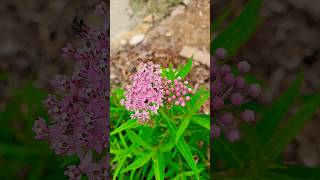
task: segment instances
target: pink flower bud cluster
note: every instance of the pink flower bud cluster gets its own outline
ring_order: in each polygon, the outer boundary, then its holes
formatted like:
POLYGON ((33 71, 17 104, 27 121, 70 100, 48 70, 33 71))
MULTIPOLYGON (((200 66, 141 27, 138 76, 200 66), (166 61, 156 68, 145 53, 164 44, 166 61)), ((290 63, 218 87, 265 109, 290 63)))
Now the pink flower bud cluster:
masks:
POLYGON ((138 71, 134 74, 130 76, 130 80, 132 83, 125 88, 125 98, 120 101, 121 104, 125 106, 127 110, 135 112, 131 116, 132 119, 137 119, 142 126, 146 124, 152 126, 153 122, 149 116, 153 113, 157 113, 157 110, 163 105, 162 101, 163 99, 163 95, 164 91, 162 82, 160 65, 157 65, 152 62, 145 63, 141 63, 137 68, 138 71))
POLYGON ((251 123, 255 121, 255 115, 254 111, 247 109, 243 111, 241 115, 236 114, 228 111, 231 107, 236 107, 248 102, 259 95, 261 90, 260 86, 257 84, 248 84, 245 80, 243 76, 249 71, 251 67, 246 61, 242 61, 237 64, 237 68, 239 72, 238 76, 231 72, 231 68, 229 65, 223 64, 223 60, 226 58, 227 54, 226 49, 218 48, 215 53, 211 60, 211 79, 210 83, 211 87, 211 113, 213 116, 213 123, 211 126, 211 138, 219 138, 223 131, 227 139, 231 142, 237 141, 240 137, 239 127, 239 123, 243 122, 247 123, 251 123))
POLYGON ((172 80, 174 81, 165 79, 164 81, 164 85, 165 99, 167 103, 175 105, 179 105, 183 107, 186 105, 186 101, 189 101, 190 99, 190 94, 193 93, 192 89, 187 86, 188 85, 188 81, 182 81, 181 77, 177 77, 179 78, 172 80))
POLYGON ((87 175, 89 179, 107 179, 109 175, 108 170, 108 165, 109 129, 108 113, 109 93, 109 42, 107 28, 107 14, 106 3, 102 3, 97 6, 97 12, 106 20, 102 28, 93 29, 88 27, 79 29, 82 39, 87 43, 83 47, 75 48, 69 43, 62 51, 62 56, 75 59, 77 63, 72 77, 62 76, 57 76, 53 83, 54 87, 58 90, 59 96, 50 95, 44 103, 52 120, 49 126, 41 116, 36 120, 33 129, 36 134, 36 139, 48 140, 57 155, 71 155, 76 154, 80 160, 80 165, 70 165, 65 172, 69 179, 81 179, 81 175, 87 175))

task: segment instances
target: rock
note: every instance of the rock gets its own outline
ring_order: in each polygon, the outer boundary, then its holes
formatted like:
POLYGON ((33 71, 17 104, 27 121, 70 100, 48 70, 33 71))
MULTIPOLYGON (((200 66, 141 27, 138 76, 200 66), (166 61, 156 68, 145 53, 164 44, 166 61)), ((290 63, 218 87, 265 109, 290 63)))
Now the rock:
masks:
POLYGON ((132 45, 136 45, 140 43, 144 40, 145 36, 144 34, 138 34, 134 36, 130 39, 129 44, 132 45))
POLYGON ((183 0, 183 2, 182 3, 186 5, 188 5, 193 1, 191 0, 183 0))
POLYGON ((283 13, 287 11, 287 6, 282 3, 283 2, 277 1, 270 1, 270 3, 268 3, 270 10, 276 13, 283 13))
POLYGON ((169 37, 172 36, 172 32, 170 31, 166 33, 165 36, 169 37))
POLYGON ((155 20, 155 16, 153 15, 147 15, 149 16, 145 16, 143 19, 143 22, 148 23, 153 23, 155 20))
POLYGON ((182 5, 177 6, 173 11, 172 11, 170 15, 173 17, 184 13, 185 11, 185 7, 182 5))
POLYGON ((124 39, 120 41, 120 44, 123 46, 127 44, 127 40, 124 39))
POLYGON ((193 59, 196 61, 200 62, 200 63, 205 65, 209 67, 210 67, 210 54, 207 52, 202 51, 192 47, 184 46, 182 50, 180 51, 179 55, 186 58, 189 58, 193 56, 193 59))
POLYGON ((303 0, 287 0, 288 2, 294 6, 294 7, 304 11, 308 12, 315 17, 319 19, 320 17, 320 10, 319 12, 320 1, 318 0, 307 0, 309 1, 303 0))

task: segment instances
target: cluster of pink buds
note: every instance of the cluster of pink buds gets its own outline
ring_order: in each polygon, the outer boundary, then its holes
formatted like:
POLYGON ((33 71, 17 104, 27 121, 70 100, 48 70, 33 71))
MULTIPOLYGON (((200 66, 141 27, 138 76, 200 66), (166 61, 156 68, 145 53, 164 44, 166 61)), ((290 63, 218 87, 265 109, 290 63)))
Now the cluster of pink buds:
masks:
POLYGON ((181 77, 177 77, 179 78, 172 80, 174 81, 165 79, 164 81, 165 99, 169 104, 179 105, 183 107, 186 105, 186 101, 189 101, 190 99, 190 94, 194 93, 193 92, 192 89, 187 86, 188 85, 188 81, 185 81, 183 82, 181 77))
POLYGON ((211 88, 211 113, 213 116, 213 123, 211 126, 211 138, 219 138, 222 133, 224 133, 226 137, 230 142, 234 142, 240 139, 239 123, 253 123, 255 120, 255 112, 249 109, 245 109, 241 114, 234 113, 229 110, 232 108, 238 107, 248 102, 252 99, 257 97, 260 93, 261 89, 258 84, 249 84, 245 81, 244 76, 249 71, 251 67, 246 61, 242 61, 237 64, 237 69, 239 72, 237 75, 231 72, 231 67, 223 62, 226 58, 227 54, 226 49, 218 48, 215 53, 211 60, 211 80, 210 84, 211 88))

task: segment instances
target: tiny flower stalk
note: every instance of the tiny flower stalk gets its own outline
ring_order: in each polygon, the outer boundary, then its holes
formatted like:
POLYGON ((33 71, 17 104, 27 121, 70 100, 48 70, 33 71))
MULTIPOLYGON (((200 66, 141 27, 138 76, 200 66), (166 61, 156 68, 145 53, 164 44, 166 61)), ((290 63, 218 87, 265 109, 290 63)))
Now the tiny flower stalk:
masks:
POLYGON ((241 122, 247 123, 251 123, 255 121, 255 112, 249 109, 245 109, 240 115, 229 111, 230 107, 238 107, 256 97, 260 94, 261 89, 258 84, 249 84, 244 80, 244 75, 248 73, 251 68, 247 61, 242 61, 237 64, 238 75, 232 74, 230 66, 223 63, 227 56, 227 51, 222 48, 218 48, 215 53, 211 60, 211 97, 211 113, 213 116, 213 123, 211 126, 211 138, 219 138, 222 133, 224 133, 226 137, 230 142, 234 142, 240 139, 241 135, 239 130, 239 126, 241 122))
POLYGON ((161 73, 160 65, 154 64, 152 61, 147 63, 140 63, 137 69, 138 69, 136 73, 132 74, 130 77, 131 84, 125 87, 125 98, 120 100, 121 105, 125 106, 127 110, 134 112, 129 116, 133 119, 137 119, 139 124, 153 126, 155 122, 152 120, 151 116, 158 113, 159 108, 164 106, 165 104, 168 109, 172 106, 178 106, 185 107, 187 102, 191 100, 191 95, 193 91, 188 85, 188 81, 183 81, 181 77, 178 77, 172 80, 167 79, 166 77, 162 77, 161 73))

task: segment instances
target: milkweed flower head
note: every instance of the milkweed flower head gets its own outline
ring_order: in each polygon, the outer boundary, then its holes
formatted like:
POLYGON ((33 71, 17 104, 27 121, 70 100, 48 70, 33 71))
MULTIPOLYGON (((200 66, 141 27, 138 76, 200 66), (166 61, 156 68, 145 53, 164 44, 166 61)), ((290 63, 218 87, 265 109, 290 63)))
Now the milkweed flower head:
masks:
POLYGON ((125 87, 125 99, 121 99, 121 104, 125 106, 127 110, 135 112, 131 116, 132 119, 137 119, 141 125, 152 125, 154 123, 150 117, 152 113, 156 114, 158 109, 163 105, 163 98, 164 90, 162 81, 160 65, 152 63, 151 61, 147 63, 140 63, 135 74, 131 75, 130 78, 131 84, 125 87))
POLYGON ((249 84, 245 81, 244 76, 251 68, 247 61, 242 61, 237 64, 237 69, 240 73, 236 75, 231 72, 231 67, 223 62, 227 56, 227 51, 222 48, 218 48, 215 53, 211 60, 211 90, 211 113, 213 116, 213 123, 211 126, 211 138, 219 138, 222 133, 224 133, 226 137, 230 142, 234 142, 240 139, 241 134, 239 130, 239 123, 253 123, 255 120, 255 112, 249 109, 245 109, 244 111, 239 114, 231 112, 230 111, 231 108, 236 107, 248 102, 252 99, 257 97, 260 93, 261 89, 258 84, 249 84))
POLYGON ((152 127, 155 123, 151 117, 153 114, 157 114, 158 109, 166 104, 168 107, 172 105, 180 106, 184 107, 191 98, 190 94, 193 94, 193 90, 188 86, 188 81, 182 81, 181 77, 172 80, 168 80, 166 77, 162 77, 160 65, 152 63, 151 61, 147 63, 140 63, 138 67, 136 72, 130 76, 131 83, 125 87, 125 91, 124 98, 119 101, 124 106, 125 106, 127 110, 132 111, 131 118, 133 119, 137 119, 141 125, 148 125, 152 127))
POLYGON ((105 22, 103 27, 94 29, 81 24, 78 28, 72 27, 77 30, 77 35, 86 42, 86 45, 77 48, 69 44, 62 50, 62 56, 77 60, 75 69, 71 77, 59 75, 51 82, 60 96, 51 95, 44 101, 44 105, 48 109, 48 113, 52 119, 51 123, 48 125, 43 118, 39 117, 34 124, 33 130, 36 134, 36 139, 48 140, 57 155, 71 155, 76 154, 80 160, 80 165, 71 165, 66 169, 65 174, 71 179, 81 179, 81 175, 87 175, 89 179, 107 179, 109 173, 107 163, 109 156, 107 149, 109 145, 109 126, 107 105, 109 101, 109 53, 109 41, 107 33, 107 15, 106 4, 103 2, 97 6, 96 12, 104 18, 105 22))

